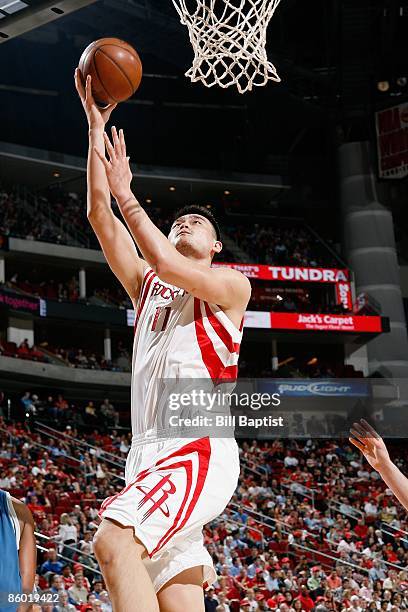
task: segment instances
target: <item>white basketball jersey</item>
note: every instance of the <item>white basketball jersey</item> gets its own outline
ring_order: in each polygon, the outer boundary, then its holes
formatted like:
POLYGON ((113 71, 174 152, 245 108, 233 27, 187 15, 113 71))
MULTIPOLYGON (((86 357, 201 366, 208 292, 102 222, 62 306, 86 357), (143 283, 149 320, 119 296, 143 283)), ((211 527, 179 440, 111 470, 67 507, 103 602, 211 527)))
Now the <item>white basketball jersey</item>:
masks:
POLYGON ((134 345, 133 349, 131 395, 132 431, 134 435, 142 434, 148 430, 160 429, 159 418, 157 407, 160 402, 160 382, 164 379, 175 379, 179 380, 195 378, 229 381, 235 381, 237 377, 237 365, 242 333, 242 325, 239 331, 224 312, 217 306, 194 297, 181 289, 163 282, 151 268, 146 268, 136 311, 134 345))

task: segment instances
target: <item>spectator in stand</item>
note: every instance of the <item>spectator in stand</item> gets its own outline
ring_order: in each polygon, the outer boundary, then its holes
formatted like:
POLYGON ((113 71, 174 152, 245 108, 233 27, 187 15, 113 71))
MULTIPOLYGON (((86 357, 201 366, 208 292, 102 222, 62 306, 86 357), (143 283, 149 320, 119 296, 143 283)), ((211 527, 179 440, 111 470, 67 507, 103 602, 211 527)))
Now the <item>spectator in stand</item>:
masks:
POLYGON ((310 596, 306 586, 302 585, 300 588, 300 592, 299 596, 294 599, 296 600, 294 601, 299 600, 301 604, 303 609, 307 612, 309 612, 313 610, 314 606, 314 602, 312 598, 310 596))
POLYGON ((217 607, 219 603, 218 599, 215 597, 214 593, 214 589, 211 585, 210 587, 206 589, 204 598, 205 612, 215 612, 217 607))
POLYGON ((68 563, 63 567, 62 572, 62 576, 64 588, 67 591, 74 583, 74 576, 72 572, 72 566, 68 563))
POLYGON ((58 574, 50 574, 49 579, 49 586, 48 593, 57 594, 62 590, 64 591, 65 589, 64 584, 62 578, 62 576, 58 574))
POLYGON ((338 574, 337 570, 333 570, 330 574, 327 579, 327 582, 329 587, 332 591, 336 591, 337 589, 341 588, 342 584, 342 580, 338 574))
POLYGON ((82 573, 75 574, 74 583, 68 590, 68 594, 69 600, 73 605, 78 606, 87 602, 88 598, 88 591, 84 584, 84 579, 82 573))
POLYGON ((30 353, 30 349, 28 339, 25 339, 19 344, 18 351, 19 356, 24 356, 29 354, 30 353))
POLYGON ((69 601, 68 593, 64 591, 60 591, 59 596, 59 602, 54 608, 53 612, 76 612, 77 608, 72 604, 69 601))
POLYGON ((88 365, 88 360, 82 349, 79 349, 77 353, 76 352, 75 360, 78 366, 81 367, 85 367, 85 369, 88 365))
POLYGON ((50 548, 46 554, 46 559, 41 566, 40 573, 41 575, 45 575, 49 572, 57 574, 61 574, 63 567, 63 563, 58 560, 57 556, 57 552, 55 548, 50 548))
POLYGON ((226 596, 225 593, 221 592, 218 595, 219 604, 217 606, 215 610, 217 612, 230 612, 230 606, 228 605, 228 601, 226 596))
POLYGON ((76 546, 78 535, 77 529, 68 513, 63 513, 60 517, 60 524, 58 536, 58 539, 60 543, 60 550, 62 555, 72 560, 74 552, 71 548, 76 546))
POLYGON ((114 407, 110 402, 108 398, 105 398, 103 402, 100 407, 100 411, 101 413, 109 423, 115 427, 117 427, 119 423, 119 414, 114 407))
POLYGON ((350 598, 350 606, 345 608, 344 607, 344 612, 361 612, 364 610, 363 609, 360 605, 360 598, 356 595, 352 595, 350 598))
POLYGON ((66 400, 61 394, 58 394, 57 399, 55 403, 55 405, 57 409, 59 414, 61 414, 69 408, 68 402, 66 400))
POLYGON ((31 495, 27 503, 27 507, 29 508, 33 515, 43 515, 45 510, 45 506, 39 502, 37 495, 31 495))
POLYGON ((106 590, 102 590, 99 596, 99 600, 101 603, 102 608, 102 612, 112 612, 112 606, 110 602, 108 593, 106 590))
POLYGON ((95 423, 98 419, 96 411, 96 408, 93 401, 89 401, 86 407, 85 408, 85 422, 91 425, 95 423))

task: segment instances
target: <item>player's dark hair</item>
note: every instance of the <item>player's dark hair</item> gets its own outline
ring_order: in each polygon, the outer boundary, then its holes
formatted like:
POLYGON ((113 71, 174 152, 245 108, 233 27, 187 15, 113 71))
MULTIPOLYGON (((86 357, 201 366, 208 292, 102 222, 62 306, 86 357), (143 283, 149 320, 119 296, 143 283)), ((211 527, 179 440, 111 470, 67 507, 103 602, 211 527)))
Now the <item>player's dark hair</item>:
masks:
POLYGON ((173 223, 179 218, 183 216, 191 214, 195 214, 200 215, 204 217, 211 223, 214 228, 216 234, 217 240, 221 240, 221 234, 219 226, 217 221, 215 217, 212 212, 208 209, 202 206, 198 205, 188 205, 176 211, 173 221, 173 223))

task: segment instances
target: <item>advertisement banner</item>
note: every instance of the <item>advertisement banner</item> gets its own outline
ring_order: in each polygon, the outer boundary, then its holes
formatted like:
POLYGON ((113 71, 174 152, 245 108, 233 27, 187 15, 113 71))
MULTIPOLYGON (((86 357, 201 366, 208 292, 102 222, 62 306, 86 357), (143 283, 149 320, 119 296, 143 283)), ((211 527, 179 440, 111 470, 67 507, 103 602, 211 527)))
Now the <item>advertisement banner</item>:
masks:
POLYGON ((313 282, 335 284, 342 282, 347 284, 350 279, 350 273, 348 269, 304 267, 284 266, 274 266, 253 264, 233 263, 214 263, 211 267, 229 267, 240 271, 248 277, 262 280, 300 282, 313 282))
POLYGON ((336 299, 338 304, 342 304, 345 309, 351 311, 353 307, 352 298, 351 286, 349 282, 338 282, 336 285, 336 299))
MULTIPOLYGON (((244 319, 244 328, 285 330, 294 331, 324 331, 370 333, 379 333, 383 331, 382 324, 382 320, 380 316, 362 316, 330 314, 288 313, 256 311, 246 311, 244 319)), ((129 309, 127 312, 127 326, 134 326, 135 315, 134 311, 129 309)))
POLYGON ((379 177, 387 179, 397 179, 402 178, 408 175, 408 103, 406 103, 383 110, 376 113, 377 150, 378 154, 379 177))
POLYGON ((27 296, 12 292, 5 291, 0 289, 0 306, 3 306, 15 311, 29 312, 29 313, 40 316, 46 316, 47 312, 46 307, 46 302, 38 298, 27 296))
POLYGON ((292 330, 315 331, 357 332, 378 333, 382 332, 382 322, 380 316, 359 316, 349 315, 327 314, 291 313, 286 313, 270 312, 270 327, 273 329, 292 330))
POLYGON ((363 380, 335 379, 298 379, 294 380, 286 379, 279 379, 263 382, 259 381, 258 388, 261 392, 277 393, 283 397, 309 397, 320 398, 335 397, 339 398, 346 397, 367 397, 369 394, 369 386, 367 382, 363 380))

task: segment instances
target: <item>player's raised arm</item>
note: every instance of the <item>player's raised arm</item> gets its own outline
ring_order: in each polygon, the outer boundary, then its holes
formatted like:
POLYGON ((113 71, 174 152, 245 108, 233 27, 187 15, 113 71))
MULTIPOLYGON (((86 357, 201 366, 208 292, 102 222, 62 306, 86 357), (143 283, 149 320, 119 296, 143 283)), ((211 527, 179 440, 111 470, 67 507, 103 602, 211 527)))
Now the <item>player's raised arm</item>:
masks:
POLYGON ((105 132, 105 143, 109 156, 109 161, 95 148, 96 153, 104 165, 110 189, 118 204, 122 214, 143 256, 146 261, 163 281, 181 288, 201 299, 218 305, 226 310, 231 309, 242 314, 250 298, 250 283, 244 275, 232 269, 212 269, 210 266, 213 255, 222 249, 222 245, 210 221, 202 215, 198 214, 187 215, 174 223, 168 239, 152 222, 135 197, 130 188, 129 159, 126 155, 126 146, 123 131, 118 132, 112 127, 113 146, 105 132), (185 237, 194 235, 194 241, 185 237), (185 244, 180 244, 183 239, 185 244))
POLYGON ((383 440, 379 435, 365 420, 361 419, 359 423, 354 423, 351 431, 352 437, 349 438, 350 442, 360 450, 368 462, 380 475, 384 481, 398 499, 403 506, 408 510, 408 480, 391 460, 388 453, 386 446, 383 440))
POLYGON ((89 145, 87 171, 88 190, 87 195, 87 216, 98 239, 108 264, 133 301, 137 299, 146 264, 139 257, 134 243, 124 224, 115 216, 111 208, 111 197, 105 171, 96 151, 103 154, 105 148, 103 135, 106 123, 116 105, 111 105, 101 111, 95 104, 91 90, 91 79, 88 77, 84 88, 78 68, 75 73, 75 84, 83 105, 89 123, 89 145))

